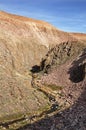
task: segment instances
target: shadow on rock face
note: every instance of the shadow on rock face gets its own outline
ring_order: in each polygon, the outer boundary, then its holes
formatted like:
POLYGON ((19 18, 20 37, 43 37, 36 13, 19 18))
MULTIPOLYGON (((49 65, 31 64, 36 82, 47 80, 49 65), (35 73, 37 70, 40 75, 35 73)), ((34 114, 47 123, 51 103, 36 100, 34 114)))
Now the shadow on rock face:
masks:
POLYGON ((86 50, 85 48, 83 52, 79 57, 79 58, 72 63, 72 67, 70 68, 68 72, 70 75, 70 80, 75 83, 81 82, 85 77, 86 71, 86 60, 85 62, 86 58, 86 50))
POLYGON ((77 83, 83 80, 85 76, 85 64, 78 66, 73 69, 70 75, 70 80, 73 82, 77 83))
POLYGON ((33 73, 39 73, 40 71, 40 66, 36 65, 35 66, 34 65, 30 71, 33 73))

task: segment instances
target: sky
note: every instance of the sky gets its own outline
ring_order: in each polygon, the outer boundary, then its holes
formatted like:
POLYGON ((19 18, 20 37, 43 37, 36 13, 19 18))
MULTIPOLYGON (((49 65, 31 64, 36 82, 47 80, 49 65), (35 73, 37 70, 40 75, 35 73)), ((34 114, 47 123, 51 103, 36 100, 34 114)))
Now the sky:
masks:
POLYGON ((86 33, 86 0, 0 0, 0 9, 1 11, 5 11, 11 13, 20 15, 25 16, 32 18, 33 18, 46 21, 50 23, 59 29, 68 32, 77 32, 86 33))

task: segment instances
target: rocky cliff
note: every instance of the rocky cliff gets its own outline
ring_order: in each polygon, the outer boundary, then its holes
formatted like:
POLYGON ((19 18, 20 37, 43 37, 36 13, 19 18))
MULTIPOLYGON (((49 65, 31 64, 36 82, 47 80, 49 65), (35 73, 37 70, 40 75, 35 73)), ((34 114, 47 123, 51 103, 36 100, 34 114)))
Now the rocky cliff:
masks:
POLYGON ((54 47, 49 51, 48 52, 44 58, 42 59, 40 67, 40 70, 42 70, 47 73, 50 69, 54 69, 54 68, 59 66, 63 64, 67 61, 73 59, 85 48, 86 48, 86 45, 84 43, 77 41, 71 41, 73 42, 69 41, 71 42, 64 42, 59 44, 61 45, 57 45, 54 47))

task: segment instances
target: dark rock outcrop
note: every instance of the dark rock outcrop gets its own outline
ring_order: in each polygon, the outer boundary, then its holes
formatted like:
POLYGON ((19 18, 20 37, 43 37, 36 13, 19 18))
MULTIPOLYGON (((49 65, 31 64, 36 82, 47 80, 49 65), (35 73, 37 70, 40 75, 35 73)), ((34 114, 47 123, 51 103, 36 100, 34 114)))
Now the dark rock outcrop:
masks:
POLYGON ((79 42, 75 42, 77 41, 73 42, 64 42, 59 45, 57 45, 49 51, 45 57, 41 62, 41 70, 45 71, 43 72, 48 72, 48 70, 54 67, 57 67, 66 62, 66 61, 71 59, 72 58, 76 57, 85 47, 85 45, 79 42))

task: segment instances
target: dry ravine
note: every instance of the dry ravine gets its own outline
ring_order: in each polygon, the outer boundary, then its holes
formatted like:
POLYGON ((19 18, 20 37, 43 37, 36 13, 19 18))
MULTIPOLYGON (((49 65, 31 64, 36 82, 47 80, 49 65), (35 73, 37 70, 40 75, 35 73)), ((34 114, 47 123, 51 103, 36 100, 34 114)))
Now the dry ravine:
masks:
POLYGON ((86 34, 70 33, 65 32, 60 30, 56 28, 52 25, 46 22, 29 18, 24 17, 15 15, 0 11, 0 130, 85 130, 86 126, 85 125, 85 113, 86 104, 85 99, 86 73, 86 34))

